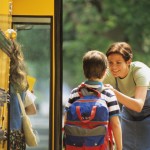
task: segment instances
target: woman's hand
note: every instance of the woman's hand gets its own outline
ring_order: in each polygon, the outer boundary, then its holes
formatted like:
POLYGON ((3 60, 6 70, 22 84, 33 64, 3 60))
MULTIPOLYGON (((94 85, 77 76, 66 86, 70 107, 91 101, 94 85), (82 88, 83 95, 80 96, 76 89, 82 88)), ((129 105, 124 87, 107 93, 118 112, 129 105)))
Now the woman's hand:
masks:
POLYGON ((112 85, 108 84, 104 84, 104 87, 113 91, 114 91, 114 89, 112 85))

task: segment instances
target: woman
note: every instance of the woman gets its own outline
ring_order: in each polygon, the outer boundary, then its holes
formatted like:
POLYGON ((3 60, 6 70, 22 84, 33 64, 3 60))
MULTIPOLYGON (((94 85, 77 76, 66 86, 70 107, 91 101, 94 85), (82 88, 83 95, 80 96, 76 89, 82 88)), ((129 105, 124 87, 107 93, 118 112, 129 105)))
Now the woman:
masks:
POLYGON ((26 145, 22 128, 21 112, 20 107, 16 93, 19 92, 21 96, 24 101, 28 100, 28 101, 25 107, 26 111, 26 112, 28 115, 37 113, 36 112, 36 108, 34 104, 34 101, 35 97, 33 98, 30 97, 32 96, 29 96, 30 91, 26 89, 28 89, 27 75, 25 66, 24 61, 23 54, 22 54, 20 45, 15 41, 14 40, 12 34, 14 35, 15 31, 13 30, 8 30, 6 35, 11 39, 12 45, 12 50, 10 56, 10 91, 9 89, 10 97, 10 145, 10 150, 24 150, 26 149, 26 145))
POLYGON ((106 55, 108 59, 109 65, 109 69, 104 80, 104 83, 112 89, 116 95, 119 102, 123 105, 122 109, 121 120, 122 125, 123 143, 123 150, 149 150, 150 148, 150 141, 149 143, 150 135, 150 102, 146 98, 147 92, 150 86, 150 69, 144 64, 140 62, 132 62, 132 56, 133 58, 132 50, 129 44, 128 44, 124 42, 118 42, 113 44, 107 49, 106 55))

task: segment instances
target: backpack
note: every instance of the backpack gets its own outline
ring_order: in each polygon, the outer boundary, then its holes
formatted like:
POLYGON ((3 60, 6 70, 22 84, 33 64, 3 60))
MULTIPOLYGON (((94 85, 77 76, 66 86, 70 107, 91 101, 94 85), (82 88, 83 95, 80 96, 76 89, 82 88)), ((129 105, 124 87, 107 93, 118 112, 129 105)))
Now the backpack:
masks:
POLYGON ((108 108, 106 102, 106 100, 101 98, 101 92, 98 91, 88 87, 84 84, 81 84, 78 90, 78 92, 80 96, 81 97, 71 104, 67 110, 67 116, 64 128, 65 138, 65 150, 106 150, 108 146, 109 136, 108 126, 109 120, 109 113, 108 108))

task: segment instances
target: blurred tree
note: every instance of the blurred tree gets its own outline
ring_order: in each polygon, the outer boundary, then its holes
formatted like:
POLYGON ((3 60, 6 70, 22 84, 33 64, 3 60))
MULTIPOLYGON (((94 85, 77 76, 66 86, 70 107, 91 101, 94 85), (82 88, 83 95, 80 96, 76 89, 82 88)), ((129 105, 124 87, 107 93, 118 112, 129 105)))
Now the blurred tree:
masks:
MULTIPOLYGON (((134 0, 128 1, 118 0, 114 0, 113 2, 110 0, 106 0, 104 3, 104 11, 103 15, 106 19, 107 21, 111 21, 115 23, 114 30, 110 30, 108 31, 115 33, 116 30, 119 31, 117 37, 118 35, 120 41, 121 40, 126 41, 132 44, 133 48, 137 51, 147 51, 144 45, 147 45, 146 40, 147 39, 149 39, 150 33, 149 28, 150 20, 148 16, 149 16, 150 11, 149 6, 150 8, 150 1, 144 0, 140 1, 134 0), (113 20, 111 19, 114 18, 113 20)), ((114 33, 112 37, 114 40, 119 40, 118 39, 118 38, 116 39, 116 33, 115 35, 114 33)))

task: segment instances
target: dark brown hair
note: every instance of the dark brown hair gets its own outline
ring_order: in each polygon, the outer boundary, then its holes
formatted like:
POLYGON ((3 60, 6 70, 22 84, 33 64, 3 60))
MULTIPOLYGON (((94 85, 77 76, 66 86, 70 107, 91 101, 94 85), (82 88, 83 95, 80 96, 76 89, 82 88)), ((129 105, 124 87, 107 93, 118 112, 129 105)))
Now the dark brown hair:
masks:
POLYGON ((97 78, 101 79, 103 77, 104 73, 104 72, 107 68, 108 63, 107 61, 107 57, 101 52, 97 50, 93 50, 89 51, 86 53, 85 54, 83 57, 83 68, 85 77, 89 79, 92 78, 97 78))
POLYGON ((106 53, 106 55, 107 57, 112 54, 118 54, 122 55, 123 59, 126 61, 130 60, 131 58, 132 60, 133 55, 131 47, 128 43, 124 42, 115 42, 117 43, 113 43, 112 46, 111 44, 106 53))

